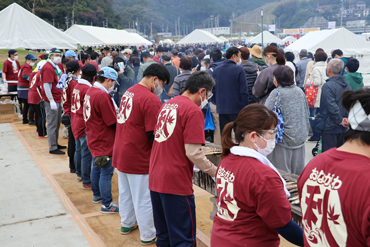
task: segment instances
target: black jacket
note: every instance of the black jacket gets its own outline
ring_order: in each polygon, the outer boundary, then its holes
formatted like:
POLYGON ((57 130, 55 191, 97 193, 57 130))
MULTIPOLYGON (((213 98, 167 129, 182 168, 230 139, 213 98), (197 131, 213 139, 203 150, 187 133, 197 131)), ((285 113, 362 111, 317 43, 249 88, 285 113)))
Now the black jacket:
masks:
POLYGON ((257 77, 258 65, 249 61, 245 61, 241 63, 242 68, 243 67, 246 77, 247 84, 248 88, 248 104, 257 103, 259 100, 253 95, 252 90, 253 87, 257 77))
MULTIPOLYGON (((210 63, 209 69, 207 71, 213 78, 213 75, 214 69, 225 61, 226 61, 226 58, 223 58, 219 60, 214 62, 210 63)), ((214 92, 214 88, 213 90, 213 96, 210 100, 211 103, 216 104, 216 97, 214 92)))
POLYGON ((340 133, 344 133, 347 129, 341 126, 343 118, 348 118, 348 113, 342 105, 341 95, 344 91, 351 90, 351 88, 346 81, 344 76, 340 75, 329 78, 323 86, 320 101, 320 112, 317 120, 319 125, 325 126, 323 132, 330 132, 334 131, 340 133))

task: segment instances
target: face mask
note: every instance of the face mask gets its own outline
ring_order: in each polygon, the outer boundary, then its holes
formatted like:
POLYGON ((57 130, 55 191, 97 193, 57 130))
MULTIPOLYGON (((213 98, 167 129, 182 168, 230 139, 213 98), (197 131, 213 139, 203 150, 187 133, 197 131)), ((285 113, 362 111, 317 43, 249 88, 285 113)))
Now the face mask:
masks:
POLYGON ((275 139, 269 140, 267 140, 262 136, 258 134, 259 136, 267 142, 267 144, 266 148, 263 149, 259 148, 257 144, 255 143, 253 144, 257 147, 257 151, 261 154, 265 156, 266 156, 272 152, 274 150, 276 142, 275 139))
POLYGON ((155 86, 155 83, 154 85, 154 89, 153 93, 157 96, 161 95, 163 91, 163 89, 159 83, 159 80, 157 80, 158 87, 155 86))
POLYGON ((201 95, 200 94, 201 102, 200 109, 203 109, 208 103, 208 99, 207 101, 206 96, 204 100, 203 99, 201 95))
POLYGON ((13 57, 15 58, 14 59, 15 61, 18 60, 18 55, 13 57))
POLYGON ((35 62, 31 62, 30 65, 32 68, 35 64, 35 62))
POLYGON ((125 55, 123 59, 126 61, 127 59, 127 57, 125 55))
POLYGON ((114 90, 115 83, 113 83, 113 84, 108 90, 109 93, 113 92, 114 90))
POLYGON ((207 69, 205 67, 200 67, 202 68, 199 70, 204 71, 207 69))
POLYGON ((264 59, 268 67, 270 65, 269 62, 268 57, 267 57, 264 59))
POLYGON ((54 57, 53 62, 55 65, 56 65, 61 62, 61 57, 54 57))

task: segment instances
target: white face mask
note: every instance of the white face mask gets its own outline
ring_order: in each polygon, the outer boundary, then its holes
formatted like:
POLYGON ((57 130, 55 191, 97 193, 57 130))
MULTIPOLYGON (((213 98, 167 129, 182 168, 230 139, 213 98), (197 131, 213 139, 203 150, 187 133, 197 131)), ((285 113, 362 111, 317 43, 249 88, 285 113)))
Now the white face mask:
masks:
POLYGON ((61 57, 54 57, 53 59, 53 63, 56 65, 61 62, 61 57))
POLYGON ((238 56, 237 58, 236 56, 237 60, 236 64, 239 65, 241 64, 241 60, 238 56))
POLYGON ((31 62, 30 65, 32 68, 35 64, 35 62, 31 62))
POLYGON ((124 54, 124 58, 122 58, 126 61, 128 59, 124 54))
POLYGON ((15 61, 18 60, 18 55, 13 57, 15 58, 14 59, 15 61))
POLYGON ((202 68, 199 70, 204 71, 207 69, 205 67, 200 67, 202 68))
POLYGON ((272 152, 274 150, 276 142, 275 138, 271 140, 267 140, 262 136, 258 134, 259 136, 267 142, 267 146, 263 149, 259 148, 257 144, 255 143, 253 144, 257 147, 257 151, 261 154, 265 156, 266 156, 272 152))
POLYGON ((109 93, 113 92, 114 90, 115 83, 113 83, 113 84, 108 90, 109 93))
POLYGON ((203 99, 201 95, 200 94, 201 102, 200 109, 203 109, 208 103, 208 101, 206 97, 205 97, 204 101, 203 99))
POLYGON ((268 57, 267 57, 264 59, 268 67, 269 66, 270 66, 268 57))
POLYGON ((158 87, 156 87, 155 83, 154 85, 154 89, 153 93, 158 96, 162 94, 163 90, 163 89, 159 83, 159 80, 157 80, 158 87))

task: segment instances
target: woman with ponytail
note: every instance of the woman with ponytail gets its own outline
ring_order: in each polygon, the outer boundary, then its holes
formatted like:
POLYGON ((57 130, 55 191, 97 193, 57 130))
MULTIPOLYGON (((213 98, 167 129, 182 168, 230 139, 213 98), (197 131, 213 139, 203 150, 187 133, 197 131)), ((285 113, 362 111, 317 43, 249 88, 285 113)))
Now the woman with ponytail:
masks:
POLYGON ((262 71, 260 73, 253 87, 252 92, 256 98, 259 98, 259 103, 264 104, 270 93, 275 87, 273 80, 273 73, 276 68, 280 65, 285 65, 285 60, 284 55, 280 52, 276 46, 271 45, 266 47, 263 53, 264 58, 268 67, 262 71))
POLYGON ((301 228, 291 220, 291 207, 287 198, 290 194, 285 187, 285 182, 276 169, 265 156, 273 151, 275 144, 275 130, 277 123, 277 115, 262 104, 251 104, 242 109, 235 122, 228 123, 225 127, 222 134, 222 160, 218 167, 215 179, 217 186, 217 212, 214 218, 211 240, 211 247, 231 246, 235 247, 244 246, 278 247, 280 242, 278 233, 286 239, 296 245, 303 246, 303 233, 301 228))
POLYGON ((369 246, 370 213, 370 199, 369 195, 370 187, 370 88, 354 91, 345 91, 342 95, 342 105, 349 113, 348 118, 349 128, 344 137, 345 142, 340 148, 333 148, 315 157, 304 169, 298 180, 298 188, 305 238, 305 246, 351 246, 362 247, 369 246))

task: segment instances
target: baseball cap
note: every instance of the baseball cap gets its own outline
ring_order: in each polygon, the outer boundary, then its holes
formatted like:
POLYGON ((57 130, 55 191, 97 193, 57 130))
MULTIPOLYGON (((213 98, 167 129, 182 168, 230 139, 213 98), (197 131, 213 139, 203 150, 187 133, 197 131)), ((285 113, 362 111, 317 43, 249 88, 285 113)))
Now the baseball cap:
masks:
POLYGON ((177 55, 178 55, 178 50, 176 49, 172 49, 171 52, 172 54, 177 55))
POLYGON ((25 56, 26 61, 28 59, 33 60, 37 60, 37 59, 33 54, 29 54, 25 56))
POLYGON ((99 72, 99 74, 100 76, 111 79, 116 81, 118 77, 118 73, 112 68, 108 67, 104 67, 102 68, 101 68, 99 72), (102 73, 100 73, 100 72, 104 72, 102 73))
POLYGON ((69 50, 65 53, 65 57, 73 57, 77 60, 78 60, 77 56, 75 52, 71 50, 69 50))
POLYGON ((11 55, 17 52, 16 50, 12 49, 11 48, 8 52, 8 55, 11 55))
POLYGON ((170 52, 166 52, 162 54, 162 60, 169 61, 171 60, 171 53, 170 52))
POLYGON ((131 55, 132 54, 132 50, 127 48, 128 49, 124 49, 121 53, 126 53, 131 55))
POLYGON ((61 51, 60 50, 56 48, 52 48, 49 52, 49 54, 57 53, 61 53, 61 51))
POLYGON ((95 76, 97 73, 96 67, 94 65, 90 64, 85 64, 87 65, 83 66, 82 70, 82 74, 91 77, 95 76))

